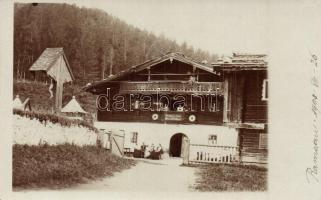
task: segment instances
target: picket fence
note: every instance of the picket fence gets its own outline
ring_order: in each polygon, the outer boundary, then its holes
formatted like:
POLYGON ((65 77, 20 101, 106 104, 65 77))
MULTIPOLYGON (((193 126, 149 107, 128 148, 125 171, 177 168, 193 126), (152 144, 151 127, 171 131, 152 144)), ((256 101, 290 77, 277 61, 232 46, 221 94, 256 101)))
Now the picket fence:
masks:
POLYGON ((186 156, 188 156, 188 163, 235 163, 239 161, 239 151, 238 147, 232 146, 221 146, 209 145, 193 144, 189 144, 188 153, 186 156))

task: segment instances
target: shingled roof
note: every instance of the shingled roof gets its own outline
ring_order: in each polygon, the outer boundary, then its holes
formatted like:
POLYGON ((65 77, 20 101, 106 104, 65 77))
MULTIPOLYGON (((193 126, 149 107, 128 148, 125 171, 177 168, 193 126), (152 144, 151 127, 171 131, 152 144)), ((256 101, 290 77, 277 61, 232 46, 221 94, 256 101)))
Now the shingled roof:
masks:
POLYGON ((229 59, 221 59, 214 63, 212 63, 214 70, 216 70, 221 71, 219 70, 228 71, 233 71, 254 70, 267 70, 267 60, 266 62, 267 56, 264 54, 245 54, 233 53, 233 56, 228 58, 229 59))
POLYGON ((60 48, 46 48, 40 56, 33 64, 30 68, 29 70, 32 71, 48 71, 53 65, 60 56, 64 56, 63 57, 65 61, 69 72, 73 80, 74 78, 71 69, 65 55, 62 47, 58 47, 60 48))

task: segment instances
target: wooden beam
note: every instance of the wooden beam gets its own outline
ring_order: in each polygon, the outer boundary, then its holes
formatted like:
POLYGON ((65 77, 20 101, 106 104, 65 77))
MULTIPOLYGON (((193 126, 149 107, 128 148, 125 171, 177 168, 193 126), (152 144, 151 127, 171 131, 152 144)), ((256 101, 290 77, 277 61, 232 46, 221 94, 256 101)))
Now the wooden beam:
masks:
POLYGON ((229 86, 228 77, 226 76, 224 80, 224 91, 223 95, 224 94, 223 115, 223 122, 225 123, 229 122, 229 109, 231 101, 230 103, 229 98, 229 86))

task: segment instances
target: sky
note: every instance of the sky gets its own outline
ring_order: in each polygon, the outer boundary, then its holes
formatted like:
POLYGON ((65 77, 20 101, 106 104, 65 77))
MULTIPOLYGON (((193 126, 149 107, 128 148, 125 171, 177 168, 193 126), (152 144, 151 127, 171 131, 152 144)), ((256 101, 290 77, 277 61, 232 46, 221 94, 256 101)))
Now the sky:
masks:
POLYGON ((78 6, 101 9, 112 15, 117 17, 126 22, 139 28, 152 32, 157 35, 164 34, 165 37, 175 40, 180 44, 186 42, 194 47, 220 55, 227 55, 233 52, 246 53, 267 53, 268 9, 267 1, 243 0, 241 4, 239 1, 233 0, 224 1, 218 0, 174 0, 163 0, 159 1, 153 0, 119 0, 115 1, 107 0, 102 1, 76 0, 72 0, 67 3, 74 3, 78 6))

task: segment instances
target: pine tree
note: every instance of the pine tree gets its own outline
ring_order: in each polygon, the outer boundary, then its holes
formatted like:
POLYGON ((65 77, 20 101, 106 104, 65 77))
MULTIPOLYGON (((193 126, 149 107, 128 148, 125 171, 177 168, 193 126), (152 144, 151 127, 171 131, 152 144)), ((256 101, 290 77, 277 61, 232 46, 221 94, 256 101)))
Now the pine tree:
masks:
POLYGON ((185 42, 179 46, 176 41, 170 40, 163 34, 157 37, 152 33, 145 30, 141 30, 133 26, 129 25, 115 17, 109 15, 103 11, 96 9, 80 8, 74 5, 62 4, 54 4, 40 3, 35 6, 31 4, 22 4, 16 3, 14 7, 14 77, 22 76, 25 72, 27 78, 32 78, 32 74, 28 70, 32 64, 47 47, 63 47, 68 60, 71 66, 74 75, 79 82, 89 82, 103 79, 110 75, 125 69, 169 52, 181 52, 192 58, 199 60, 215 60, 218 55, 212 55, 199 49, 196 51, 185 42))

